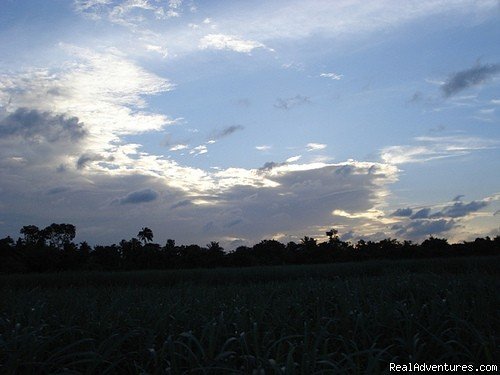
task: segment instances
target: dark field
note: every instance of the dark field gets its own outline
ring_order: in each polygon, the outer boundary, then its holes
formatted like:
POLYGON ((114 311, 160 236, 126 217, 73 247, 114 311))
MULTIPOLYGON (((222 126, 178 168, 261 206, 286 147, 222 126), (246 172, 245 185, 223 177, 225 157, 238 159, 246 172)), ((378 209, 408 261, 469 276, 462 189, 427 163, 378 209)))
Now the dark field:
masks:
POLYGON ((79 374, 132 373, 163 374, 194 373, 198 374, 249 373, 266 374, 387 373, 389 363, 466 364, 498 364, 499 357, 500 256, 402 261, 377 261, 324 265, 167 271, 105 272, 17 275, 0 275, 0 373, 11 374, 79 374))

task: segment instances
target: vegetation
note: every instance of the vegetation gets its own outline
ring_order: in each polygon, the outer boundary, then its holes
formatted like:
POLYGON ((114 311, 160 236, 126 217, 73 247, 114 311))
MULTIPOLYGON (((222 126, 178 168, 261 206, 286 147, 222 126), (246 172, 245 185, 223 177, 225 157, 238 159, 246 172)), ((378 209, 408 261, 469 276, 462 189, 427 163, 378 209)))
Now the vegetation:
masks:
POLYGON ((63 273, 53 274, 3 275, 0 279, 0 374, 50 374, 55 373, 80 374, 188 374, 326 374, 374 374, 387 372, 389 363, 470 364, 493 364, 499 357, 499 256, 487 257, 390 261, 385 260, 341 264, 157 271, 63 273))
POLYGON ((143 227, 136 237, 116 245, 91 247, 86 243, 74 244, 75 227, 69 224, 53 224, 42 230, 32 225, 23 227, 18 241, 7 238, 0 240, 0 374, 261 374, 387 374, 390 363, 403 364, 411 363, 493 365, 500 356, 499 334, 500 314, 499 274, 500 270, 499 238, 482 238, 459 244, 449 244, 446 240, 431 237, 420 244, 389 239, 377 242, 360 241, 355 244, 341 241, 335 229, 326 232, 328 239, 324 244, 305 236, 299 244, 265 240, 251 247, 241 247, 227 253, 216 241, 205 247, 178 245, 171 239, 163 247, 153 242, 153 231, 143 227))
POLYGON ((142 228, 137 237, 130 240, 123 240, 117 245, 91 247, 85 242, 78 244, 73 243, 76 231, 72 224, 53 224, 42 230, 33 225, 24 226, 20 231, 22 235, 16 242, 9 237, 0 240, 0 273, 48 272, 70 270, 125 270, 236 267, 267 265, 331 263, 385 258, 390 259, 442 257, 472 255, 500 255, 500 236, 493 238, 478 238, 473 241, 454 244, 449 244, 446 239, 431 237, 419 244, 408 241, 401 242, 394 239, 385 239, 377 242, 361 240, 354 244, 340 240, 336 229, 332 229, 326 232, 328 240, 319 244, 315 238, 305 237, 299 243, 291 242, 284 244, 275 240, 264 240, 251 247, 241 246, 232 251, 227 252, 215 241, 204 247, 197 245, 176 245, 175 240, 169 239, 164 246, 153 242, 153 232, 149 227, 142 228))

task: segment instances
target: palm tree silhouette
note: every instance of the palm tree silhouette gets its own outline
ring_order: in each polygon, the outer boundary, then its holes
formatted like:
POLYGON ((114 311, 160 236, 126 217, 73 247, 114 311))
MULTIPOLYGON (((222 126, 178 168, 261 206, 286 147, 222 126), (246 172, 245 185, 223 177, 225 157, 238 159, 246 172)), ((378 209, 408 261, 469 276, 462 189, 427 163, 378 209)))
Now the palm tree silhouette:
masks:
POLYGON ((153 233, 151 229, 147 227, 144 227, 138 234, 138 238, 146 244, 147 242, 151 242, 153 238, 153 233))

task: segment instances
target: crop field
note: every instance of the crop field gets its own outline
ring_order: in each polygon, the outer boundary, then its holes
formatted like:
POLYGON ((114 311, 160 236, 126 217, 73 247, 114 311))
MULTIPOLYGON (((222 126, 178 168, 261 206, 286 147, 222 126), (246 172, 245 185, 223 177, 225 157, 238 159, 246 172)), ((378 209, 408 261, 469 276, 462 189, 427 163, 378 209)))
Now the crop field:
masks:
POLYGON ((20 275, 0 275, 0 374, 225 374, 342 374, 387 373, 389 363, 466 364, 499 364, 500 257, 470 257, 403 261, 376 261, 344 264, 222 269, 106 273, 102 272, 20 275))

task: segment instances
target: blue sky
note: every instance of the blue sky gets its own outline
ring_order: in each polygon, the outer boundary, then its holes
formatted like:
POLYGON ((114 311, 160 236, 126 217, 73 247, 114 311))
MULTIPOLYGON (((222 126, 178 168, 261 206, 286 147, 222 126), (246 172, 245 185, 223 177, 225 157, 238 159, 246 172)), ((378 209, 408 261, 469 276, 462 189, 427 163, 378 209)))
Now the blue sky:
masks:
POLYGON ((42 227, 58 221, 76 224, 79 240, 106 244, 135 235, 142 226, 149 226, 160 243, 171 237, 182 243, 206 243, 216 239, 229 249, 268 238, 295 242, 305 235, 325 239, 324 231, 335 226, 345 240, 395 238, 419 241, 432 235, 459 241, 500 234, 500 4, 497 0, 401 1, 376 0, 300 1, 90 0, 6 1, 0 5, 0 236, 16 236, 21 225, 34 224, 42 227))

